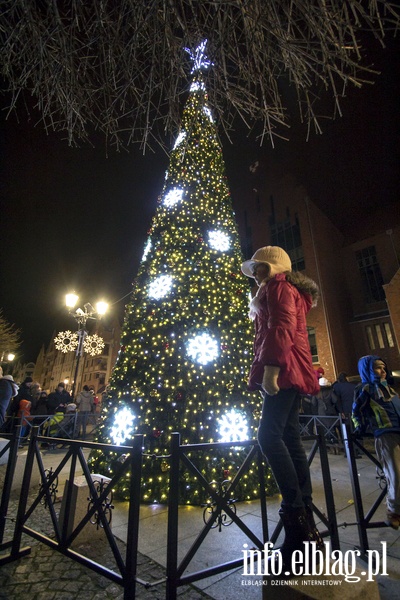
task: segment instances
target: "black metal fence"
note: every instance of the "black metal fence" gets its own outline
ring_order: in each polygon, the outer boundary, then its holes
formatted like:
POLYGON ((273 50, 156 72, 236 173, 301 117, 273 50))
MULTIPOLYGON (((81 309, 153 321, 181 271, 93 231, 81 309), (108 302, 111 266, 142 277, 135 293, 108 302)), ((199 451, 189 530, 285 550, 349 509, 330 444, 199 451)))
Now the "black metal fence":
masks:
MULTIPOLYGON (((148 587, 166 582, 166 599, 176 600, 179 587, 221 573, 243 566, 243 555, 200 571, 190 571, 190 565, 210 531, 234 523, 247 538, 255 549, 262 550, 266 541, 276 542, 283 527, 280 521, 270 534, 268 527, 268 503, 265 493, 265 467, 257 441, 189 445, 181 446, 179 433, 172 434, 170 461, 170 492, 168 505, 167 560, 166 578, 151 584, 138 578, 137 573, 141 474, 143 455, 143 438, 139 435, 133 437, 131 446, 113 446, 75 440, 58 439, 54 440, 66 446, 65 453, 57 467, 49 472, 44 468, 40 447, 49 438, 39 435, 38 426, 32 429, 26 461, 13 536, 11 541, 4 542, 3 537, 17 455, 20 426, 8 437, 9 441, 0 456, 9 450, 9 455, 0 506, 0 550, 10 550, 0 558, 0 565, 17 559, 31 551, 29 547, 22 547, 22 535, 26 534, 122 586, 125 600, 135 599, 137 583, 148 587), (210 499, 204 504, 203 525, 191 547, 179 562, 179 477, 185 469, 197 478, 199 486, 210 499), (196 452, 230 449, 237 446, 247 449, 247 454, 234 479, 217 482, 208 482, 196 465, 196 452), (82 472, 89 489, 90 501, 86 515, 76 523, 68 512, 63 520, 58 519, 54 506, 54 486, 64 466, 69 466, 69 476, 64 492, 66 507, 70 506, 74 481, 78 469, 82 472), (126 552, 122 555, 113 536, 107 513, 109 493, 120 479, 129 473, 129 511, 126 552), (260 488, 260 507, 261 525, 256 533, 236 512, 235 489, 253 464, 257 465, 260 488), (118 570, 110 569, 77 552, 71 547, 85 525, 95 518, 103 529, 118 570), (93 481, 83 451, 84 449, 115 453, 122 458, 113 480, 98 488, 93 481), (30 527, 27 522, 39 504, 44 504, 49 511, 52 525, 52 538, 30 527), (33 500, 29 492, 34 464, 39 468, 40 488, 33 500)), ((326 529, 321 532, 324 537, 330 536, 332 549, 339 549, 339 540, 326 440, 326 428, 317 423, 318 417, 313 417, 317 432, 302 438, 312 443, 307 462, 311 464, 318 451, 320 461, 326 504, 326 516, 313 505, 313 510, 326 529)), ((364 517, 362 496, 359 491, 353 445, 357 442, 343 425, 343 433, 351 472, 360 543, 364 553, 368 547, 366 528, 384 525, 370 523, 370 513, 364 517)), ((384 489, 378 501, 384 497, 384 489)))

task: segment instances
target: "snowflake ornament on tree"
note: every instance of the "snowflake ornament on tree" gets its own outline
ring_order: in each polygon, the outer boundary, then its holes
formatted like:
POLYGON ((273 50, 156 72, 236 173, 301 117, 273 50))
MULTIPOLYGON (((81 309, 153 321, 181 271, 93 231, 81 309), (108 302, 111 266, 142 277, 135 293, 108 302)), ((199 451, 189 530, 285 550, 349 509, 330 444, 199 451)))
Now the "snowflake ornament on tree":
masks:
POLYGON ((118 445, 122 445, 127 439, 131 437, 134 431, 134 427, 133 423, 136 417, 126 406, 115 414, 113 426, 111 427, 110 434, 113 444, 118 445))
POLYGON ((194 361, 202 365, 205 365, 215 360, 219 354, 218 342, 205 332, 190 339, 187 345, 187 353, 194 361))

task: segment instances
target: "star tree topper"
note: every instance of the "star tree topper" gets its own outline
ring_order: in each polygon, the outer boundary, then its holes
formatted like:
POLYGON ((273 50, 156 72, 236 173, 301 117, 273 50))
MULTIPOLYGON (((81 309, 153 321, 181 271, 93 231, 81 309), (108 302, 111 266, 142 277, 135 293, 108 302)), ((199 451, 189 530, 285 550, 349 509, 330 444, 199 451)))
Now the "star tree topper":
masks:
POLYGON ((207 39, 205 39, 193 50, 189 48, 183 48, 189 55, 193 63, 191 74, 207 69, 214 64, 206 57, 205 50, 207 43, 207 39))

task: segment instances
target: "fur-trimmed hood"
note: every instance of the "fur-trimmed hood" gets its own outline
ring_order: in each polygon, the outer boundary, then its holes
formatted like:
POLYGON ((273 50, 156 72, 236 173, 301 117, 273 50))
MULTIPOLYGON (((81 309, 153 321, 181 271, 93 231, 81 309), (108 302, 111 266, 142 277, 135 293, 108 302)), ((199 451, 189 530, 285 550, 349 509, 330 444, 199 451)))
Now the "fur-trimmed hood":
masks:
POLYGON ((312 279, 305 275, 299 272, 287 272, 283 274, 285 274, 287 281, 293 285, 302 293, 306 293, 310 295, 312 299, 312 306, 316 307, 319 295, 319 289, 316 283, 312 279))
MULTIPOLYGON (((319 289, 316 283, 310 278, 299 272, 285 272, 275 276, 275 278, 282 279, 286 279, 291 284, 298 289, 300 293, 309 295, 311 298, 311 307, 316 307, 319 295, 319 289)), ((258 296, 261 291, 270 279, 267 279, 261 283, 255 296, 251 300, 249 306, 249 316, 251 320, 254 320, 256 314, 259 314, 261 309, 258 296)))

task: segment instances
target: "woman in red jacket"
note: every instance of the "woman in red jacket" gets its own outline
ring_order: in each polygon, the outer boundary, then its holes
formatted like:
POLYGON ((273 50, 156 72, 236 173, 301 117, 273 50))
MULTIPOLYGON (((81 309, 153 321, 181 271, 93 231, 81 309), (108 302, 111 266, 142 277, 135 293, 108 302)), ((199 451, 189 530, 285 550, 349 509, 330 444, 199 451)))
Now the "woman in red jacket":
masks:
POLYGON ((310 472, 305 452, 300 439, 299 418, 300 395, 315 394, 320 390, 313 369, 306 324, 306 315, 317 300, 318 288, 315 282, 299 272, 292 273, 290 256, 282 249, 275 246, 267 246, 258 250, 251 259, 242 263, 242 272, 249 277, 253 277, 259 287, 256 295, 250 302, 250 315, 255 325, 254 358, 249 377, 249 390, 261 390, 264 398, 258 436, 259 444, 270 465, 282 495, 280 514, 285 528, 285 540, 280 550, 285 567, 290 569, 291 557, 294 550, 304 550, 303 541, 316 541, 320 546, 322 541, 315 526, 312 511, 312 490, 310 472))

